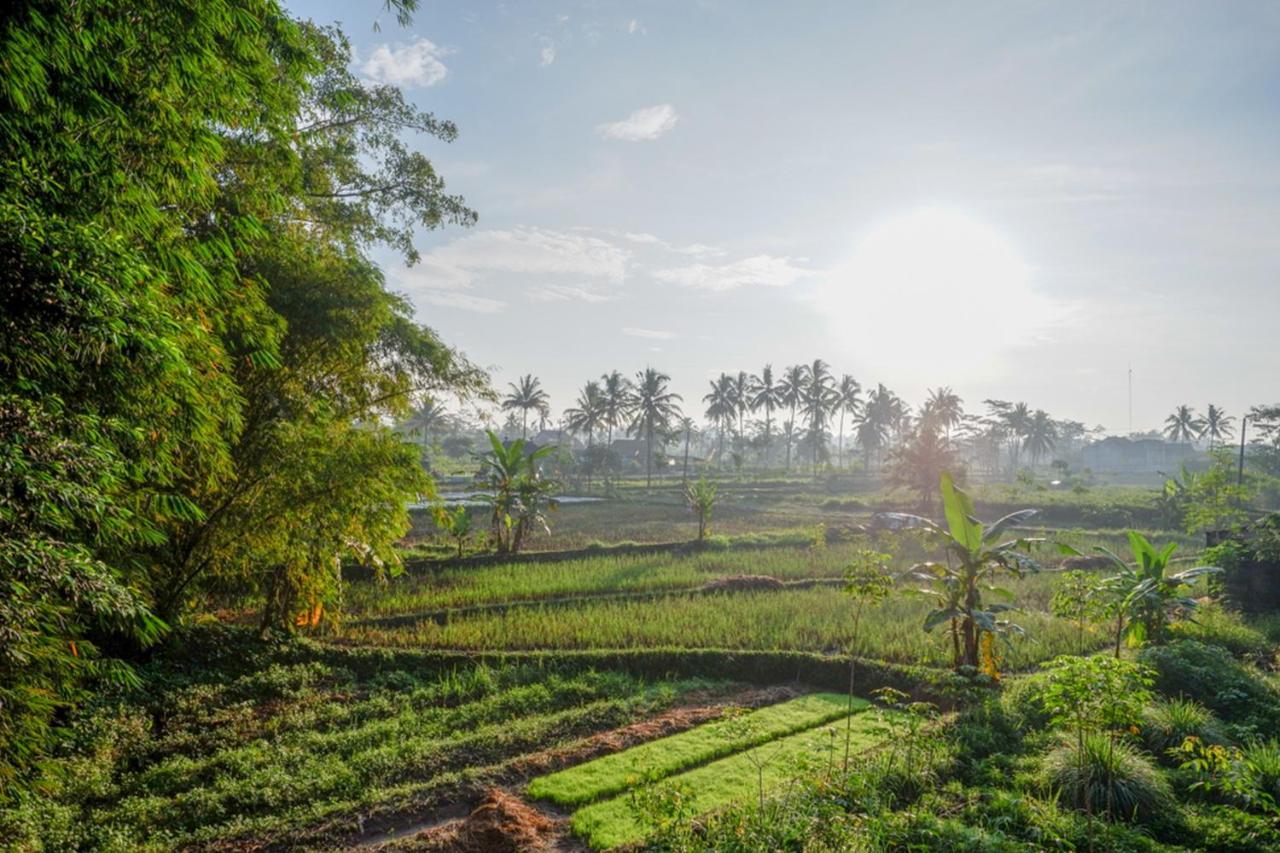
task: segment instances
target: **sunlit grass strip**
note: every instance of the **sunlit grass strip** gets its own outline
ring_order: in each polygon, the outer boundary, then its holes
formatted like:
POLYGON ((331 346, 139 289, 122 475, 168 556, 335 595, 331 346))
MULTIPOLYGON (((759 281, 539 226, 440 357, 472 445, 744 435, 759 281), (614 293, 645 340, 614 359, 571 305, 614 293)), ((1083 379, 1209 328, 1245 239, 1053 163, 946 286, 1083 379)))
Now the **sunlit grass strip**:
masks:
MULTIPOLYGON (((838 724, 813 728, 719 760, 674 776, 659 784, 677 785, 687 793, 689 810, 695 814, 704 814, 734 803, 746 802, 758 796, 762 783, 766 794, 801 774, 805 768, 821 768, 842 761, 844 742, 844 723, 842 719, 838 724)), ((652 830, 636 812, 628 793, 578 809, 570 820, 573 832, 586 840, 593 848, 606 849, 643 840, 652 830)), ((852 719, 851 748, 857 752, 863 752, 883 742, 887 734, 878 714, 858 713, 852 719)))
POLYGON ((852 547, 835 546, 815 551, 805 548, 752 551, 719 551, 688 555, 606 555, 555 563, 509 563, 489 566, 447 569, 422 575, 404 575, 384 584, 370 581, 349 584, 345 592, 344 610, 347 620, 481 605, 606 593, 636 593, 697 588, 716 578, 735 574, 762 574, 785 580, 841 577, 852 555, 852 547))
MULTIPOLYGON (((564 805, 578 805, 622 792, 639 778, 661 778, 711 760, 828 722, 846 714, 849 697, 831 693, 808 695, 752 711, 739 717, 706 724, 688 731, 644 744, 535 779, 528 786, 527 795, 564 805)), ((861 699, 854 699, 854 710, 864 710, 870 704, 861 699)))
MULTIPOLYGON (((342 629, 343 638, 354 642, 461 650, 531 650, 652 648, 656 647, 836 652, 848 644, 851 604, 847 597, 829 589, 813 588, 796 590, 676 596, 652 600, 599 600, 572 607, 535 607, 463 615, 444 624, 425 622, 391 628, 352 626, 342 629)), ((951 650, 943 628, 926 634, 921 625, 932 604, 926 599, 896 596, 864 613, 860 633, 864 656, 897 663, 943 666, 951 664, 951 650)), ((1021 668, 1059 654, 1079 651, 1075 625, 1043 611, 1053 587, 1053 576, 1041 575, 1007 583, 1022 611, 1011 617, 1028 632, 1026 638, 1014 640, 1011 647, 997 646, 1007 669, 1021 668)), ((1106 640, 1100 634, 1089 639, 1100 644, 1106 640)))

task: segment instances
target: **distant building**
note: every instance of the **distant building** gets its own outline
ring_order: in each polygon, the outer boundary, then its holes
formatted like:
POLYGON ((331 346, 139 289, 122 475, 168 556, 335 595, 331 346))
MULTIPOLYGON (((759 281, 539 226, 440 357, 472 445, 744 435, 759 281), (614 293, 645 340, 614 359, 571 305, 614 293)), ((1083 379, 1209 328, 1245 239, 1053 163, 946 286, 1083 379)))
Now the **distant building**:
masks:
POLYGON ((643 461, 646 445, 643 439, 615 439, 610 446, 610 451, 623 463, 638 461, 643 461))
POLYGON ((528 444, 538 448, 552 445, 572 449, 576 444, 574 436, 569 431, 544 429, 528 439, 528 444))
POLYGON ((1143 438, 1133 439, 1113 436, 1085 445, 1080 452, 1084 466, 1098 472, 1148 473, 1165 472, 1173 475, 1184 463, 1191 463, 1203 458, 1204 453, 1191 444, 1172 442, 1161 439, 1143 438))

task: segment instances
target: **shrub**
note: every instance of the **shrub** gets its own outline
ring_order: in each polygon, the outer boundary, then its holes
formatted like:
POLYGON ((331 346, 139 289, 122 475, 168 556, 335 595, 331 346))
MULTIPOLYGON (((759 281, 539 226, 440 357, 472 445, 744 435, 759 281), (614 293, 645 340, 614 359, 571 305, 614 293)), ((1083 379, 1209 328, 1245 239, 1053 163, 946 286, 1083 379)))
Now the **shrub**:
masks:
POLYGON ((1237 660, 1223 647, 1205 644, 1194 640, 1181 640, 1165 646, 1150 647, 1140 651, 1139 660, 1156 671, 1155 689, 1168 696, 1184 696, 1201 702, 1230 725, 1233 736, 1242 740, 1261 732, 1273 732, 1280 727, 1280 694, 1258 670, 1237 660))
POLYGON ((1266 634, 1253 625, 1246 622, 1240 614, 1224 609, 1221 605, 1214 604, 1199 608, 1193 621, 1185 621, 1172 626, 1173 636, 1184 636, 1207 644, 1222 646, 1238 657, 1260 660, 1268 658, 1271 653, 1271 644, 1266 634))
POLYGON ((1048 678, 1042 673, 1018 678, 1007 682, 1002 693, 1001 702, 1007 713, 1015 719, 1019 728, 1023 730, 1042 730, 1048 726, 1051 717, 1041 698, 1048 678))
POLYGON ((1127 741, 1109 739, 1105 734, 1089 733, 1082 739, 1083 753, 1077 743, 1067 742, 1049 752, 1044 758, 1043 769, 1045 782, 1071 806, 1097 814, 1141 822, 1150 821, 1173 807, 1174 803, 1171 787, 1158 768, 1127 741))
POLYGON ((1273 805, 1280 806, 1280 741, 1271 739, 1247 745, 1242 751, 1244 761, 1250 781, 1255 789, 1270 799, 1273 805))
POLYGON ((1146 748, 1161 760, 1170 759, 1170 750, 1175 750, 1183 744, 1187 737, 1196 737, 1205 743, 1224 744, 1230 741, 1224 727, 1212 712, 1196 701, 1183 698, 1161 698, 1147 708, 1141 727, 1141 737, 1146 748))

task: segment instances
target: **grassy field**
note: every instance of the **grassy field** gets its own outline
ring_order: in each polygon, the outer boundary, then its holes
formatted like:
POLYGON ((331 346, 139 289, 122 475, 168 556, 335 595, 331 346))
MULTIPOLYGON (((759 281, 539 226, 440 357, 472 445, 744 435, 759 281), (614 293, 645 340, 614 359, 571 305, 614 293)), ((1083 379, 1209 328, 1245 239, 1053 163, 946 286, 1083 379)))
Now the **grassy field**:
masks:
MULTIPOLYGON (((533 606, 461 615, 442 625, 430 620, 392 627, 351 625, 339 634, 347 642, 468 650, 621 648, 656 647, 839 651, 848 647, 851 606, 847 598, 829 587, 667 596, 659 599, 589 601, 571 606, 533 606)), ((951 658, 946 636, 940 631, 925 634, 920 627, 931 605, 928 600, 898 596, 867 610, 863 617, 862 651, 865 656, 901 663, 948 665, 951 658)), ((1029 634, 1005 651, 1006 666, 1016 669, 1078 647, 1074 626, 1043 611, 1052 590, 1052 577, 1044 575, 1007 583, 1024 610, 1013 617, 1029 634)), ((1101 634, 1095 634, 1092 642, 1102 642, 1101 634)))
MULTIPOLYGON (((763 793, 768 794, 795 778, 807 767, 823 766, 836 760, 835 753, 843 748, 844 724, 842 720, 834 725, 814 728, 755 747, 686 772, 667 777, 661 784, 674 786, 687 793, 686 807, 690 815, 703 814, 734 803, 749 802, 763 793)), ((655 829, 649 817, 636 808, 632 795, 626 794, 578 809, 570 820, 573 831, 594 847, 604 849, 640 841, 655 829)), ((851 748, 856 752, 863 752, 883 742, 886 729, 876 713, 855 713, 852 722, 851 748)))
POLYGON ((617 673, 595 671, 564 676, 540 667, 471 667, 428 678, 395 669, 363 680, 344 669, 315 662, 267 662, 238 676, 169 686, 181 673, 157 674, 155 695, 101 706, 91 719, 79 721, 81 752, 62 766, 61 782, 44 799, 0 819, 0 835, 21 848, 144 850, 279 842, 316 827, 352 831, 353 815, 448 804, 488 777, 501 778, 504 766, 528 754, 656 713, 692 690, 708 688, 709 681, 646 682, 617 673))
MULTIPOLYGON (((642 745, 535 779, 526 790, 529 796, 565 806, 579 805, 621 793, 643 778, 663 778, 679 771, 825 723, 848 714, 850 699, 846 696, 829 693, 804 696, 642 745)), ((864 710, 870 704, 861 699, 853 699, 855 710, 864 710)))

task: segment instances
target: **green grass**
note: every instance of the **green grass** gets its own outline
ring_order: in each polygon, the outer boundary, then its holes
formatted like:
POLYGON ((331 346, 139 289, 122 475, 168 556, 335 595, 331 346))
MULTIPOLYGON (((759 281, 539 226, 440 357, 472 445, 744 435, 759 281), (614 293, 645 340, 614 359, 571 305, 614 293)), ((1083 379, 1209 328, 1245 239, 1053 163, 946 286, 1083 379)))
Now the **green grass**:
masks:
POLYGON ((852 547, 836 546, 821 549, 795 548, 737 551, 713 551, 683 555, 664 554, 620 556, 604 555, 553 563, 507 563, 481 567, 449 568, 421 574, 403 575, 384 583, 365 581, 350 584, 345 592, 344 611, 347 619, 355 619, 499 603, 596 594, 637 593, 696 588, 716 578, 736 574, 764 574, 783 580, 841 577, 852 554, 852 547))
MULTIPOLYGON (((534 779, 526 790, 529 796, 563 805, 578 805, 622 792, 632 785, 637 777, 662 777, 717 758, 831 721, 847 714, 849 698, 832 692, 805 696, 759 709, 740 716, 705 725, 534 779)), ((864 700, 854 698, 854 710, 863 710, 870 705, 864 700)))
MULTIPOLYGON (((824 767, 839 760, 843 750, 844 726, 842 720, 839 725, 817 727, 741 752, 689 771, 672 776, 662 783, 678 786, 689 793, 688 809, 691 814, 702 814, 736 803, 750 802, 758 797, 762 784, 766 793, 801 775, 806 767, 824 767)), ((635 808, 628 793, 578 809, 570 820, 573 831, 594 847, 604 849, 640 841, 654 829, 635 808)), ((884 741, 884 725, 876 714, 858 713, 853 716, 851 747, 862 753, 884 741)))
MULTIPOLYGON (((659 599, 589 601, 571 606, 535 606, 458 615, 444 624, 426 621, 390 627, 351 625, 341 635, 350 642, 448 649, 511 650, 661 647, 733 649, 838 651, 848 646, 852 606, 847 596, 827 587, 790 590, 667 596, 659 599)), ((932 603, 927 599, 896 596, 864 612, 862 620, 863 655, 898 663, 950 665, 950 649, 944 631, 924 632, 921 625, 932 603)), ((1077 648, 1074 625, 1044 612, 1054 584, 1050 574, 1006 582, 1025 611, 1011 616, 1029 635, 1000 650, 1007 668, 1019 668, 1077 648)), ((1091 638, 1099 645, 1105 641, 1100 633, 1091 638)))
POLYGON ((59 780, 46 797, 0 815, 0 835, 24 849, 179 849, 205 845, 251 846, 297 839, 340 816, 400 809, 407 803, 445 804, 458 796, 458 785, 475 782, 520 756, 642 718, 671 705, 684 692, 708 687, 709 681, 647 682, 611 671, 562 674, 543 666, 473 667, 423 679, 401 669, 362 679, 346 670, 317 662, 271 662, 224 681, 202 671, 198 682, 175 686, 184 674, 165 672, 139 700, 106 705, 74 726, 76 752, 59 761, 52 778, 59 780))

